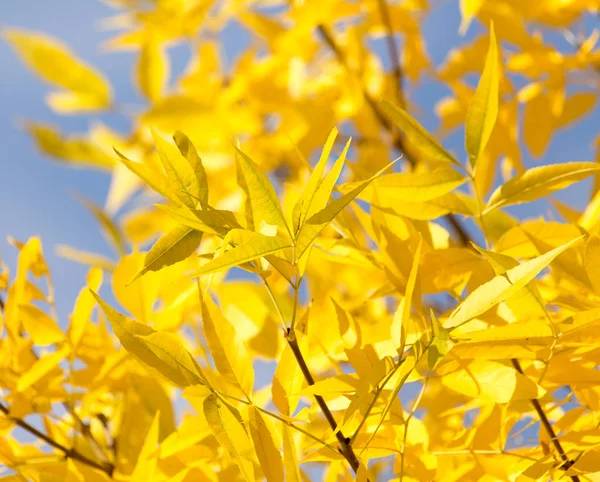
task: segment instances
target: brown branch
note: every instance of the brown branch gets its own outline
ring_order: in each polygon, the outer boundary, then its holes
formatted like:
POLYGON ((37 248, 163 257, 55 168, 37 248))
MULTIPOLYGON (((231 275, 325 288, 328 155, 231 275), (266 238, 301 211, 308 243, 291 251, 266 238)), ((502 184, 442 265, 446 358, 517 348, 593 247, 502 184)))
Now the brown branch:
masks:
MULTIPOLYGON (((416 160, 413 154, 407 148, 402 136, 395 131, 393 125, 387 118, 375 100, 369 94, 364 87, 361 87, 363 96, 380 125, 391 135, 393 147, 403 154, 410 166, 414 167, 416 164, 416 160)), ((353 74, 342 51, 331 34, 324 25, 318 25, 317 30, 327 45, 336 57, 338 61, 349 74, 353 74)), ((451 214, 446 215, 461 244, 464 246, 469 246, 470 237, 455 215, 451 214)), ((396 60, 398 61, 399 77, 399 83, 401 87, 402 71, 399 63, 399 59, 396 54, 396 60)), ((387 9, 384 9, 387 14, 387 9)))
MULTIPOLYGON (((537 399, 530 399, 530 401, 539 418, 541 423, 548 435, 552 443, 563 461, 561 468, 566 470, 572 466, 574 462, 569 459, 562 446, 540 403, 537 399)), ((519 374, 524 375, 524 373, 517 359, 512 359, 511 361, 514 368, 519 374)), ((580 482, 578 475, 572 475, 571 478, 573 482, 580 482)))
POLYGON ((10 416, 8 408, 4 404, 0 403, 0 411, 4 413, 6 417, 14 422, 18 426, 30 433, 54 448, 64 453, 65 457, 73 459, 105 473, 111 477, 114 469, 111 465, 104 465, 90 459, 83 455, 73 448, 69 448, 57 442, 50 437, 23 420, 22 419, 10 416))
MULTIPOLYGON (((341 430, 338 430, 336 421, 325 401, 321 396, 315 394, 314 397, 330 426, 334 432, 340 447, 340 452, 348 462, 355 473, 357 473, 360 463, 350 443, 350 439, 345 436, 341 430)), ((314 378, 308 367, 301 351, 296 337, 289 329, 286 334, 286 338, 307 383, 311 386, 315 384, 314 378)))

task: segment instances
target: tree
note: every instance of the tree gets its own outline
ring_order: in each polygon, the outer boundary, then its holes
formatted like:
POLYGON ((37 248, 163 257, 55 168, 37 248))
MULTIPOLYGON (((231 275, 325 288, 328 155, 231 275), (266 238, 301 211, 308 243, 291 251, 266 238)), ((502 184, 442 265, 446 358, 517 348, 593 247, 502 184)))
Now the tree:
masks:
POLYGON ((57 89, 46 100, 59 115, 89 115, 110 110, 130 116, 130 132, 124 135, 103 126, 75 135, 31 121, 26 128, 40 149, 62 162, 111 172, 113 182, 104 207, 84 201, 115 248, 113 259, 69 248, 64 255, 90 266, 86 284, 75 301, 67 328, 62 330, 52 307, 54 290, 39 238, 13 243, 19 252, 16 274, 0 274, 2 332, 0 358, 2 429, 0 460, 14 472, 3 480, 315 480, 323 468, 325 480, 594 480, 600 470, 597 442, 600 392, 597 343, 600 318, 600 164, 594 161, 525 166, 520 137, 532 155, 541 157, 555 131, 583 117, 595 106, 600 52, 594 49, 598 34, 567 35, 576 48, 572 54, 559 49, 531 28, 568 29, 584 21, 597 7, 594 1, 460 1, 463 32, 476 20, 490 31, 457 48, 440 67, 429 61, 419 25, 428 12, 427 1, 232 2, 112 0, 120 11, 113 24, 126 29, 109 43, 112 49, 136 49, 135 83, 148 105, 136 115, 116 104, 106 79, 59 41, 37 33, 8 28, 3 35, 30 68, 57 89), (436 76, 453 94, 436 107, 444 132, 465 125, 465 152, 448 149, 421 125, 405 91, 425 75, 436 76), (218 55, 224 29, 233 19, 254 35, 253 44, 226 69, 218 55), (550 197, 555 192, 590 177, 594 179, 588 204, 580 211, 550 197), (505 208, 545 198, 565 221, 528 220, 505 208), (193 55, 186 73, 169 84, 169 45, 187 42, 193 55), (133 209, 132 196, 140 190, 160 201, 133 209), (254 379, 271 367, 273 380, 262 387, 254 379), (369 49, 372 38, 382 38, 386 48, 369 49), (520 429, 531 439, 518 442, 520 429), (466 77, 478 73, 476 87, 466 77))

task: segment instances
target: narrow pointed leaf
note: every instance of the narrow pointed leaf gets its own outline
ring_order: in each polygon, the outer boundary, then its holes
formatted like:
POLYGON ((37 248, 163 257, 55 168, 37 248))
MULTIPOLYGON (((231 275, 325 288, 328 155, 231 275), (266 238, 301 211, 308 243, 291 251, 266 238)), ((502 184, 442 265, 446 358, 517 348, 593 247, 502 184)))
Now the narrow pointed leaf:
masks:
POLYGON ((240 150, 236 148, 238 154, 236 158, 245 181, 252 211, 253 220, 256 230, 259 231, 262 222, 276 226, 284 227, 289 231, 283 215, 276 191, 267 177, 249 157, 240 150))
POLYGON ((182 156, 178 149, 163 138, 156 131, 152 130, 153 138, 161 161, 165 169, 169 183, 170 191, 174 193, 180 200, 184 204, 191 209, 194 209, 200 196, 200 188, 195 173, 187 159, 182 156))
POLYGON ((232 460, 238 467, 243 478, 247 482, 254 482, 253 450, 250 438, 244 427, 241 417, 237 409, 224 402, 215 394, 211 394, 204 400, 203 405, 204 415, 213 434, 218 441, 228 452, 232 460))
POLYGON ((254 382, 254 373, 252 361, 243 343, 236 335, 236 331, 230 322, 224 317, 219 308, 215 305, 209 295, 202 302, 202 311, 204 332, 211 353, 217 369, 222 376, 228 380, 231 384, 239 389, 244 396, 249 397, 252 393, 254 382))
POLYGON ((514 177, 494 191, 489 200, 483 214, 498 208, 535 200, 567 187, 574 183, 582 180, 589 176, 600 172, 600 164, 593 162, 575 162, 561 164, 541 166, 532 168, 514 177))
POLYGON ((256 454, 267 482, 283 482, 283 464, 280 449, 275 443, 270 429, 267 423, 263 418, 259 410, 251 405, 248 410, 250 432, 255 449, 256 454))
POLYGON ((170 231, 159 238, 146 255, 143 269, 132 279, 130 283, 134 281, 144 274, 149 271, 157 271, 166 266, 170 266, 187 258, 194 252, 201 242, 203 233, 185 225, 177 225, 170 231))
POLYGON ((484 150, 490 137, 497 119, 498 113, 499 94, 498 51, 493 22, 490 28, 490 43, 483 72, 467 113, 466 124, 466 148, 471 166, 475 168, 477 161, 484 150))
MULTIPOLYGON (((256 237, 236 246, 203 266, 197 271, 192 274, 193 277, 198 277, 224 269, 227 269, 277 252, 287 248, 292 247, 290 243, 279 238, 260 235, 257 233, 251 233, 256 235, 256 237)), ((238 232, 243 230, 234 230, 238 232)))
POLYGON ((474 290, 452 313, 444 325, 446 329, 459 326, 471 320, 501 302, 507 300, 530 282, 560 254, 580 241, 583 237, 579 237, 538 257, 510 269, 474 290))
POLYGON ((316 192, 320 183, 332 148, 338 133, 337 129, 334 128, 329 135, 321 154, 320 158, 318 162, 310 176, 305 188, 294 206, 292 215, 294 232, 295 234, 306 218, 316 192))
POLYGON ((207 180, 207 176, 202 161, 190 139, 181 131, 176 131, 173 136, 175 142, 182 155, 187 159, 195 174, 199 188, 198 198, 203 208, 207 207, 209 190, 207 180))
POLYGON ((405 134, 409 141, 423 153, 430 160, 441 162, 446 162, 458 165, 460 164, 447 150, 442 147, 440 143, 415 120, 412 116, 402 109, 393 105, 385 100, 382 105, 383 109, 386 114, 399 129, 405 134))
POLYGON ((174 384, 183 387, 193 385, 204 384, 204 378, 198 365, 192 356, 186 349, 175 334, 167 332, 158 332, 146 325, 134 321, 116 311, 103 301, 94 291, 90 290, 111 324, 115 333, 121 342, 124 348, 144 364, 154 369, 174 384))

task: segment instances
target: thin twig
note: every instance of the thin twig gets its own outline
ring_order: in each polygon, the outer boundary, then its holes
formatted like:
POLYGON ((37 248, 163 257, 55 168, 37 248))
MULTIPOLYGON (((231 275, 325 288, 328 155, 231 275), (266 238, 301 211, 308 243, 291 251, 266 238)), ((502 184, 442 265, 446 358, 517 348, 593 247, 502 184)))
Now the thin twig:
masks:
POLYGON ((425 378, 421 389, 419 393, 405 422, 404 429, 403 441, 402 446, 400 468, 400 481, 402 482, 404 474, 405 454, 406 444, 409 424, 415 413, 421 401, 427 386, 428 378, 425 378))
MULTIPOLYGON (((314 397, 330 426, 334 432, 340 446, 340 452, 349 463, 354 472, 357 473, 360 463, 350 443, 350 439, 346 438, 342 431, 338 429, 337 423, 325 401, 321 396, 315 394, 314 397)), ((297 338, 288 336, 287 341, 308 384, 311 386, 315 384, 314 378, 308 367, 300 349, 297 338)))
MULTIPOLYGON (((566 470, 572 466, 574 462, 569 459, 560 442, 541 405, 537 399, 530 399, 530 401, 539 418, 541 423, 548 435, 551 441, 561 458, 563 462, 562 468, 566 470)), ((517 359, 512 359, 511 361, 514 368, 519 374, 524 375, 524 373, 517 359)), ((580 482, 578 475, 572 475, 571 478, 573 482, 580 482)))
POLYGON ((0 411, 4 413, 6 417, 14 422, 18 426, 45 442, 56 449, 64 453, 65 457, 76 460, 93 468, 100 470, 108 475, 112 477, 112 475, 114 468, 111 466, 101 464, 88 458, 73 448, 69 448, 57 442, 50 437, 23 420, 15 417, 11 417, 9 409, 4 404, 0 403, 0 411))

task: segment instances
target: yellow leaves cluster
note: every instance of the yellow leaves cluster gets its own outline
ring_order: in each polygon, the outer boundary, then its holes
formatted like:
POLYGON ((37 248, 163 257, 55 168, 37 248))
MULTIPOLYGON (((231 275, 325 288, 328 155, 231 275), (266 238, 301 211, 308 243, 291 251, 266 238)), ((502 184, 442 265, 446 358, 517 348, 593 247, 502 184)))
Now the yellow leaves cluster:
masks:
MULTIPOLYGON (((589 204, 580 211, 550 199, 567 222, 516 219, 505 208, 544 199, 599 172, 598 162, 569 162, 525 168, 519 144, 521 137, 534 155, 542 155, 555 131, 580 119, 594 107, 596 94, 570 91, 569 75, 598 64, 594 33, 571 55, 556 51, 528 28, 530 20, 557 27, 581 15, 591 2, 460 1, 463 33, 479 18, 490 33, 453 52, 434 74, 454 93, 437 106, 444 132, 465 124, 465 158, 447 148, 414 117, 401 92, 403 76, 416 82, 430 67, 420 29, 427 2, 293 2, 289 5, 187 0, 146 2, 114 0, 126 13, 111 21, 124 30, 107 47, 136 50, 133 80, 146 103, 126 135, 96 123, 86 135, 71 135, 32 121, 26 128, 42 151, 71 165, 111 171, 113 178, 105 207, 82 200, 113 248, 110 258, 63 246, 60 254, 89 266, 87 278, 66 321, 55 314, 52 279, 38 238, 13 243, 19 252, 16 273, 0 272, 0 387, 2 391, 0 461, 30 480, 258 481, 313 480, 312 463, 325 466, 325 480, 377 480, 394 476, 401 480, 543 480, 599 474, 597 441, 600 375, 596 369, 600 299, 600 195, 596 181, 589 204), (254 45, 225 69, 215 38, 234 19, 252 33, 254 45), (402 49, 390 48, 391 64, 404 63, 402 72, 387 70, 366 44, 372 39, 391 40, 397 34, 403 37, 402 49), (193 48, 189 67, 178 79, 171 78, 168 46, 183 39, 193 48), (47 456, 18 437, 17 425, 51 446, 56 453, 47 456), (541 424, 530 447, 519 442, 515 432, 524 423, 541 424), (139 189, 159 201, 131 211, 128 202, 139 189), (480 77, 474 89, 464 78, 474 72, 480 77), (513 87, 515 73, 527 78, 523 87, 513 87), (404 164, 387 163, 399 150, 404 164), (41 428, 31 426, 32 415, 41 416, 41 428), (500 166, 505 180, 495 181, 500 166)), ((62 91, 49 97, 51 108, 63 114, 115 109, 107 81, 55 39, 11 29, 4 34, 28 66, 62 91)))

